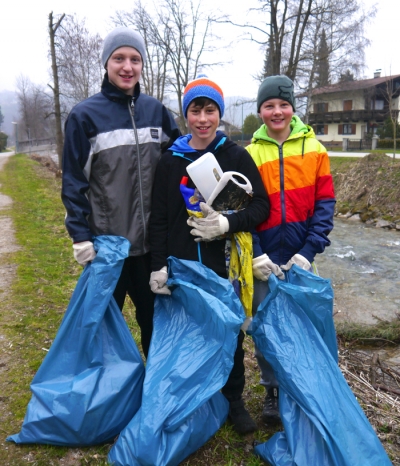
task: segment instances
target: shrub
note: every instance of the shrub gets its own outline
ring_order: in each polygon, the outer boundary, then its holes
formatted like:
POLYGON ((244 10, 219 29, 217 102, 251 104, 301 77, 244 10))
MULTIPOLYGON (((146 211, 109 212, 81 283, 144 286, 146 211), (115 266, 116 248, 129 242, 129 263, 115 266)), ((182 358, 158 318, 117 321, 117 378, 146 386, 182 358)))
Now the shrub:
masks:
POLYGON ((8 135, 2 132, 0 132, 0 151, 4 151, 6 149, 7 145, 8 135))

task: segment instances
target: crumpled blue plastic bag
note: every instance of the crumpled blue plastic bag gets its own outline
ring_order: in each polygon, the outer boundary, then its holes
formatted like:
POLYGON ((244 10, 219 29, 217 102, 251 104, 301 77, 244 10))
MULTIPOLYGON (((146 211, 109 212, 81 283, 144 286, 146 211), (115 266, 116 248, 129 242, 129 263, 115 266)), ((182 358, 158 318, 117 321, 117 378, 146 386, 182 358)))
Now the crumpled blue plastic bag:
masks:
POLYGON ((288 283, 280 281, 272 275, 269 280, 270 292, 260 306, 249 331, 258 347, 273 368, 280 385, 279 394, 280 410, 284 431, 276 434, 267 442, 256 447, 254 452, 273 466, 390 466, 391 462, 343 376, 337 364, 337 349, 332 315, 333 293, 329 280, 324 280, 294 265, 287 274, 288 283))
POLYGON ((243 308, 228 280, 219 277, 211 270, 197 262, 181 260, 169 257, 169 277, 168 284, 172 291, 172 296, 156 296, 153 333, 146 370, 141 407, 127 427, 123 430, 109 453, 109 462, 117 466, 177 466, 183 459, 203 445, 225 422, 228 412, 228 402, 219 390, 224 386, 232 369, 238 334, 245 317, 243 308))
POLYGON ((111 440, 128 424, 140 406, 144 369, 142 358, 124 319, 112 295, 121 272, 123 262, 129 253, 130 242, 122 237, 110 236, 99 236, 93 241, 98 254, 92 263, 87 265, 79 279, 63 320, 53 343, 31 384, 32 395, 20 433, 6 439, 18 443, 37 443, 70 446, 92 445, 111 440))

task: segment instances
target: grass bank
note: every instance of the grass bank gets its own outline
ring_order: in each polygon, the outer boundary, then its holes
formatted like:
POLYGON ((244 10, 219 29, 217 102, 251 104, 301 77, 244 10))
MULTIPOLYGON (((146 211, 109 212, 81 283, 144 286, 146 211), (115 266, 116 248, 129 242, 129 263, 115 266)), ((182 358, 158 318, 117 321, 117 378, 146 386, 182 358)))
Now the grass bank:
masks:
MULTIPOLYGON (((10 158, 0 175, 1 192, 11 197, 14 202, 10 208, 0 211, 0 215, 12 217, 20 251, 6 255, 1 266, 16 264, 16 276, 10 289, 3 292, 0 307, 0 333, 4 338, 0 340, 4 345, 4 361, 0 370, 0 395, 1 438, 0 465, 24 466, 32 463, 38 466, 63 465, 105 465, 110 444, 89 448, 73 449, 40 445, 17 445, 5 442, 6 436, 19 432, 30 397, 29 384, 40 365, 55 336, 82 268, 73 261, 71 242, 64 228, 64 210, 60 198, 60 180, 46 168, 24 155, 17 155, 10 158)), ((265 441, 275 432, 262 425, 260 418, 264 393, 258 383, 258 373, 255 360, 252 355, 251 340, 247 337, 246 345, 248 350, 246 355, 247 377, 245 396, 250 410, 259 423, 260 430, 253 435, 239 437, 227 423, 215 437, 182 464, 223 466, 234 465, 260 466, 265 463, 252 455, 252 444, 255 439, 265 441)), ((129 304, 123 311, 135 339, 138 335, 134 319, 134 308, 129 304)))
MULTIPOLYGON (((21 250, 3 256, 1 267, 16 265, 16 275, 10 289, 2 290, 0 306, 0 346, 2 353, 0 360, 0 427, 1 437, 0 464, 6 466, 25 466, 29 464, 40 466, 62 465, 66 466, 107 465, 107 456, 110 444, 88 448, 72 449, 39 445, 16 445, 4 442, 7 436, 19 432, 30 396, 29 385, 41 363, 55 336, 81 270, 73 260, 71 243, 64 227, 64 210, 60 198, 60 181, 45 167, 23 155, 12 156, 0 175, 1 192, 14 200, 10 208, 0 211, 0 216, 11 216, 16 232, 16 238, 21 250)), ((252 343, 250 338, 246 338, 246 386, 244 395, 248 408, 258 424, 259 430, 253 435, 239 437, 227 423, 214 437, 181 465, 186 466, 260 466, 266 464, 252 455, 253 440, 265 441, 276 431, 267 428, 260 420, 264 391, 259 385, 257 365, 252 355, 252 343)), ((134 319, 134 308, 130 304, 124 308, 124 315, 136 341, 138 335, 134 319)), ((392 446, 390 437, 386 444, 393 459, 400 456, 392 446)), ((369 403, 367 412, 375 410, 369 403)), ((383 423, 379 421, 377 431, 383 423)))

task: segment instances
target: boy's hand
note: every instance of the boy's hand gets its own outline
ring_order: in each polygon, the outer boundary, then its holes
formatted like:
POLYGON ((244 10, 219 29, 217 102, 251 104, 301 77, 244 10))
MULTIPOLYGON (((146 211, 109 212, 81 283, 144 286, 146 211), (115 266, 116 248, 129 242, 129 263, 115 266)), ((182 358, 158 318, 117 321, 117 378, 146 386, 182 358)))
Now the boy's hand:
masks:
POLYGON ((311 269, 311 265, 309 261, 303 256, 299 254, 295 254, 287 263, 286 265, 282 265, 280 269, 287 271, 291 268, 293 264, 295 264, 301 268, 308 271, 311 269))
POLYGON ((262 255, 253 259, 252 263, 253 267, 253 275, 259 280, 263 281, 267 281, 272 272, 279 279, 284 280, 285 276, 280 267, 276 264, 272 262, 269 258, 267 254, 262 255))
POLYGON ((168 277, 167 267, 165 265, 160 271, 152 272, 150 276, 150 280, 149 284, 152 292, 158 294, 171 295, 171 292, 166 284, 168 277))
POLYGON ((84 242, 74 243, 73 246, 73 252, 75 260, 83 267, 85 267, 87 263, 92 261, 96 257, 96 253, 94 249, 92 241, 82 241, 84 242))
POLYGON ((196 236, 195 240, 196 242, 205 241, 209 241, 225 233, 229 230, 229 222, 227 218, 221 214, 213 210, 213 208, 202 202, 200 204, 200 208, 204 216, 203 218, 197 217, 190 217, 187 221, 188 225, 194 228, 189 232, 194 236, 196 236))

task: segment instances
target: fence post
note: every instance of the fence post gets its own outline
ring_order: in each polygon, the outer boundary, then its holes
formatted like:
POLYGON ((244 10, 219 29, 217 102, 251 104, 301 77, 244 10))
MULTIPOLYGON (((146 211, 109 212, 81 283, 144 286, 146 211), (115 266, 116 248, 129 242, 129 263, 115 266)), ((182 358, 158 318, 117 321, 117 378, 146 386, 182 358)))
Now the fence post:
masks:
POLYGON ((372 138, 372 143, 371 148, 372 150, 376 150, 377 148, 377 146, 379 138, 375 133, 372 138))
POLYGON ((343 138, 342 143, 342 148, 343 152, 347 152, 348 150, 348 143, 349 139, 347 138, 343 138))

